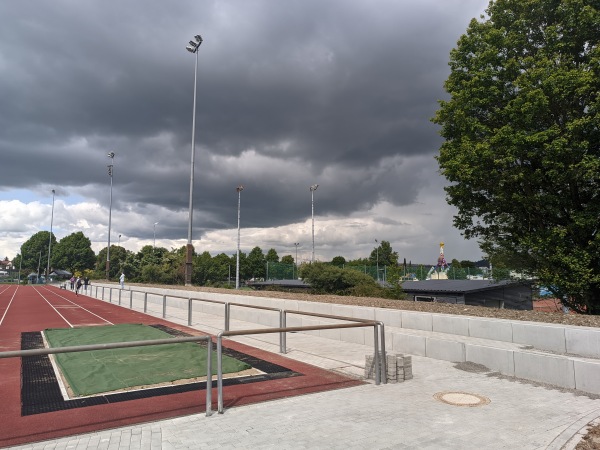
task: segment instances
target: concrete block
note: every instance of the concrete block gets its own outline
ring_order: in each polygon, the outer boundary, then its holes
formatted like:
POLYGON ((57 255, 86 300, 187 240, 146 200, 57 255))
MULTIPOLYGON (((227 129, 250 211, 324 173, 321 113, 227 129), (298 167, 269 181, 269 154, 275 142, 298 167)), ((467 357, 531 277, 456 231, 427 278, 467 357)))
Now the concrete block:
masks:
MULTIPOLYGON (((316 318, 311 317, 307 316, 302 316, 302 325, 300 326, 313 326, 322 325, 321 321, 316 318)), ((302 334, 303 333, 315 336, 319 336, 322 330, 309 330, 307 331, 302 331, 302 334)))
POLYGON ((465 360, 485 366, 492 371, 498 372, 504 375, 510 376, 514 376, 514 362, 512 350, 489 347, 465 343, 465 360))
MULTIPOLYGON (((426 338, 423 336, 418 336, 400 333, 394 333, 391 342, 391 349, 397 352, 408 353, 419 356, 426 356, 426 338)), ((385 342, 388 344, 389 340, 385 342)))
POLYGON ((536 349, 547 350, 562 353, 566 352, 566 346, 564 328, 563 326, 557 326, 547 325, 539 323, 523 322, 514 321, 512 324, 513 336, 513 342, 518 344, 531 345, 536 349))
POLYGON ((573 360, 558 356, 530 352, 514 351, 515 377, 551 384, 560 387, 575 389, 575 377, 573 360))
POLYGON ((512 322, 504 320, 493 320, 481 318, 469 318, 469 336, 479 338, 508 342, 512 342, 512 322))
POLYGON ((351 317, 362 319, 371 320, 375 320, 375 308, 368 307, 364 307, 354 306, 356 307, 352 307, 352 315, 351 317))
POLYGON ((576 389, 586 392, 596 394, 600 394, 600 361, 594 361, 573 359, 575 375, 575 385, 576 389))
POLYGON ((462 317, 438 314, 434 314, 432 317, 432 330, 436 332, 464 336, 469 336, 469 317, 462 317))
POLYGON ((428 313, 423 313, 408 311, 402 311, 402 328, 428 331, 432 331, 432 314, 428 313))
POLYGON ((402 312, 399 310, 392 310, 380 308, 375 308, 375 320, 384 322, 386 328, 389 327, 393 327, 402 328, 402 312))
POLYGON ((353 310, 351 306, 341 305, 331 304, 331 314, 334 315, 348 317, 353 317, 353 310))
POLYGON ((427 337, 426 340, 426 356, 434 359, 457 362, 461 362, 465 361, 465 353, 464 344, 460 342, 427 337))
MULTIPOLYGON (((566 347, 566 352, 587 357, 600 358, 600 330, 591 328, 576 327, 565 327, 566 347)), ((597 377, 600 378, 600 373, 597 377)))

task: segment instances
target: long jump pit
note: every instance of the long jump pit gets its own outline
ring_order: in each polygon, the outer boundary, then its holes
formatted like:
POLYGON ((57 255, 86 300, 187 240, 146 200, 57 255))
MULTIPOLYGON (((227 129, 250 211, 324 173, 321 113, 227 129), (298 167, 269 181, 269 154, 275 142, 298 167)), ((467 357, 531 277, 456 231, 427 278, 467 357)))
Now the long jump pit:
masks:
MULTIPOLYGON (((79 365, 83 384, 79 386, 73 375, 69 373, 69 363, 60 361, 54 354, 19 358, 0 359, 0 389, 2 407, 0 411, 0 447, 22 444, 192 414, 203 414, 206 410, 207 377, 186 375, 179 379, 134 385, 117 389, 107 380, 111 378, 122 379, 124 375, 114 375, 110 365, 104 362, 96 364, 95 357, 79 365)), ((228 408, 282 398, 360 385, 364 382, 229 340, 223 340, 223 355, 242 364, 233 368, 223 379, 223 407, 228 408)), ((157 323, 144 325, 174 337, 203 335, 196 330, 158 320, 157 323)), ((44 348, 50 344, 44 331, 21 332, 20 348, 24 350, 44 348)), ((134 361, 132 372, 143 372, 143 355, 135 351, 120 359, 130 361, 140 359, 139 365, 134 361)), ((212 408, 216 414, 217 402, 216 379, 212 381, 212 408)), ((194 347, 207 343, 194 343, 194 347)))

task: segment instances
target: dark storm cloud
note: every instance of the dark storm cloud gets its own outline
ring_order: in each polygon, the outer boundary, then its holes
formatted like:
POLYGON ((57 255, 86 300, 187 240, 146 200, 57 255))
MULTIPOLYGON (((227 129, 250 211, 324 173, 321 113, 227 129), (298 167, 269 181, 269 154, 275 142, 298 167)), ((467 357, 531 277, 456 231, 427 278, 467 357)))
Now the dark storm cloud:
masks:
MULTIPOLYGON (((64 185, 107 204, 107 151, 115 151, 115 208, 145 210, 150 204, 184 212, 188 203, 194 56, 184 50, 187 41, 198 32, 205 38, 199 51, 195 204, 198 229, 216 229, 235 225, 235 186, 241 183, 248 186, 243 195, 246 225, 265 228, 304 219, 310 210, 309 184, 318 183, 318 214, 350 214, 385 200, 397 205, 413 203, 434 164, 432 160, 440 141, 430 120, 443 93, 442 84, 447 73, 448 51, 480 8, 482 1, 273 1, 103 2, 65 1, 3 2, 0 6, 0 153, 3 157, 0 173, 3 188, 32 188, 38 185, 64 185)), ((163 230, 174 237, 181 236, 183 225, 163 230)))

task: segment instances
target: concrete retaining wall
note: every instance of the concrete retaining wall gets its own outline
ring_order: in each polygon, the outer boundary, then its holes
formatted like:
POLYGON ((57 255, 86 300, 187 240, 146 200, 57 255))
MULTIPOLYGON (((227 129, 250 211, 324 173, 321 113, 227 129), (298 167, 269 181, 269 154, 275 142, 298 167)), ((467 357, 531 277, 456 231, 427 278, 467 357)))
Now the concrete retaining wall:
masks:
MULTIPOLYGON (((187 309, 188 297, 221 302, 231 302, 294 311, 302 311, 382 321, 386 327, 386 349, 391 351, 457 362, 471 361, 503 374, 596 394, 600 394, 600 330, 592 328, 429 313, 368 307, 342 305, 239 295, 234 291, 230 294, 199 292, 171 289, 144 288, 148 293, 147 302, 162 305, 163 295, 167 295, 167 315, 169 308, 187 309), (171 296, 185 297, 180 299, 171 296)), ((258 310, 231 305, 231 318, 272 327, 279 327, 279 315, 277 311, 258 310)), ((373 330, 369 328, 310 331, 313 335, 365 345, 373 345, 373 330)), ((287 314, 287 325, 292 326, 336 323, 334 320, 291 314, 287 314)), ((224 305, 197 301, 193 301, 193 314, 225 315, 224 305)), ((134 291, 133 297, 134 307, 140 309, 145 295, 134 291)), ((129 307, 129 291, 123 291, 121 295, 121 305, 129 307)), ((112 302, 117 303, 117 291, 113 289, 112 302)), ((108 289, 104 297, 108 302, 108 289)))

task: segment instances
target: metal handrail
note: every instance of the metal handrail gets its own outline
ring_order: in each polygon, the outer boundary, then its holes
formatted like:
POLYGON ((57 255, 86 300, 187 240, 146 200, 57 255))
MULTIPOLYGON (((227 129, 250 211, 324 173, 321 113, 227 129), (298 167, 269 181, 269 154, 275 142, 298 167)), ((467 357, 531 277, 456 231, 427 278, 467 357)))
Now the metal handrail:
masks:
POLYGON ((0 359, 6 358, 19 357, 36 356, 63 353, 67 353, 98 350, 104 350, 122 348, 168 344, 176 343, 207 341, 207 371, 206 394, 206 416, 212 415, 212 340, 210 336, 204 336, 196 336, 173 338, 123 342, 99 344, 37 349, 0 352, 0 359))
POLYGON ((266 334, 271 333, 320 330, 343 328, 356 328, 373 326, 374 330, 374 353, 375 379, 376 385, 379 385, 381 379, 380 375, 381 367, 379 363, 380 356, 379 351, 377 327, 379 323, 374 321, 366 322, 358 323, 323 325, 296 327, 257 329, 230 331, 222 331, 217 334, 217 380, 218 402, 218 413, 223 414, 223 385, 222 362, 222 338, 225 336, 236 336, 256 334, 266 334))
MULTIPOLYGON (((326 314, 302 311, 288 310, 284 310, 283 317, 282 326, 287 327, 286 314, 294 314, 311 316, 316 317, 357 322, 362 323, 369 323, 376 322, 379 328, 382 360, 381 364, 381 368, 383 383, 387 385, 387 363, 385 341, 385 332, 384 323, 381 321, 375 321, 367 319, 339 316, 326 314)), ((286 353, 286 334, 283 332, 283 341, 281 353, 286 353)))

